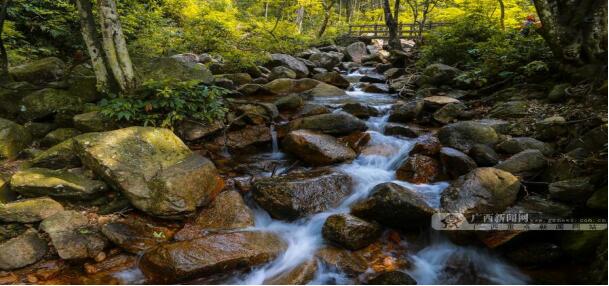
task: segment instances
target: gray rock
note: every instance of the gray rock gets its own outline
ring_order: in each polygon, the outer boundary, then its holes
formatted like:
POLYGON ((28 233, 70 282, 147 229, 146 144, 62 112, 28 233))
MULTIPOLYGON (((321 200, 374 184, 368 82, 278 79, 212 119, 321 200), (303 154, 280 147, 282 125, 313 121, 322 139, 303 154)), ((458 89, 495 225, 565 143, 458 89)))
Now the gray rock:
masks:
POLYGON ((292 94, 281 97, 274 102, 275 106, 276 105, 278 110, 292 110, 296 109, 300 107, 304 104, 304 101, 302 97, 296 94, 292 94))
POLYGON ((390 114, 388 120, 391 122, 408 123, 413 120, 417 118, 421 112, 423 108, 423 101, 412 101, 407 103, 400 103, 396 104, 391 107, 390 114))
POLYGON ((490 145, 495 144, 498 140, 498 136, 494 129, 488 126, 472 121, 460 121, 462 122, 453 123, 445 126, 440 129, 438 133, 438 137, 441 143, 445 146, 454 148, 467 153, 472 146, 476 144, 481 144, 490 145))
POLYGON ((469 172, 477 167, 476 162, 464 153, 458 150, 448 147, 443 147, 440 151, 440 159, 444 172, 454 179, 469 172))
POLYGON ((287 78, 294 79, 297 77, 296 72, 286 67, 282 66, 278 66, 271 69, 271 73, 268 78, 270 81, 281 78, 287 78))
POLYGON ((375 108, 371 106, 365 104, 359 103, 348 103, 341 106, 342 110, 355 116, 359 118, 367 118, 373 116, 377 116, 380 112, 375 108))
POLYGON ((294 71, 299 79, 309 75, 309 70, 307 66, 300 60, 292 56, 285 54, 271 54, 271 66, 283 66, 288 68, 294 71))
POLYGON ((47 57, 21 65, 9 69, 9 73, 14 81, 25 81, 37 84, 47 82, 60 80, 63 76, 66 70, 66 64, 61 59, 54 57, 47 57))
POLYGON ((367 127, 365 122, 350 114, 343 112, 335 112, 333 113, 323 114, 305 117, 290 122, 290 126, 292 130, 299 129, 307 129, 324 133, 336 135, 345 135, 357 131, 365 131, 367 127))
POLYGON ((475 144, 477 145, 473 145, 469 152, 469 156, 475 161, 478 166, 483 167, 491 167, 496 165, 499 161, 499 156, 490 146, 479 144, 475 144))
POLYGON ((385 135, 400 136, 411 138, 415 138, 420 136, 426 132, 426 130, 414 126, 410 126, 402 124, 396 123, 390 123, 392 122, 385 124, 384 133, 385 135))
POLYGON ((324 68, 328 70, 331 70, 338 65, 344 56, 343 54, 336 52, 327 52, 329 53, 322 52, 318 52, 320 53, 315 53, 310 56, 309 60, 315 64, 316 66, 324 68))
POLYGON ((547 167, 548 163, 547 159, 545 157, 541 151, 532 149, 527 150, 523 151, 516 154, 496 165, 496 168, 504 170, 514 174, 525 176, 532 175, 547 167))
POLYGON ((433 119, 438 122, 442 124, 448 124, 453 122, 462 117, 466 114, 466 106, 460 103, 451 103, 445 105, 437 110, 433 114, 433 119))
POLYGON ((349 88, 350 84, 350 82, 346 79, 339 73, 335 71, 331 71, 333 72, 325 72, 319 73, 313 76, 313 78, 322 82, 324 82, 340 88, 345 89, 349 88))
POLYGON ((461 72, 459 69, 443 64, 436 63, 438 64, 433 64, 429 65, 424 69, 423 73, 427 78, 427 82, 434 85, 451 85, 455 76, 461 72))
POLYGON ((23 126, 18 124, 11 121, 0 118, 0 159, 13 159, 17 157, 21 151, 27 147, 31 142, 32 139, 30 133, 23 126))
POLYGON ((346 56, 352 61, 356 63, 361 63, 364 56, 367 55, 367 51, 365 43, 361 42, 355 42, 346 47, 345 52, 346 56))
POLYGON ((514 138, 509 138, 499 143, 496 147, 498 151, 503 152, 509 154, 515 154, 523 151, 529 149, 533 149, 541 151, 544 155, 548 156, 552 154, 553 150, 551 146, 548 144, 533 138, 527 137, 512 137, 514 138))
POLYGON ((191 141, 195 140, 200 139, 220 130, 224 128, 225 126, 224 122, 220 120, 209 122, 200 122, 189 120, 183 120, 177 128, 176 133, 183 139, 187 141, 191 141))
POLYGON ((53 244, 59 255, 63 259, 74 259, 95 258, 107 246, 108 242, 104 236, 99 231, 96 226, 90 225, 87 218, 82 214, 75 211, 63 211, 55 214, 45 219, 40 225, 40 229, 49 235, 53 244))
POLYGON ((21 235, 4 242, 0 243, 0 269, 8 271, 16 269, 35 263, 43 258, 47 251, 47 242, 41 238, 36 231, 30 229, 21 235))
POLYGON ((551 183, 548 187, 549 193, 551 198, 561 201, 573 203, 581 203, 587 201, 594 191, 594 185, 591 184, 589 177, 581 177, 572 179, 555 182, 551 183))

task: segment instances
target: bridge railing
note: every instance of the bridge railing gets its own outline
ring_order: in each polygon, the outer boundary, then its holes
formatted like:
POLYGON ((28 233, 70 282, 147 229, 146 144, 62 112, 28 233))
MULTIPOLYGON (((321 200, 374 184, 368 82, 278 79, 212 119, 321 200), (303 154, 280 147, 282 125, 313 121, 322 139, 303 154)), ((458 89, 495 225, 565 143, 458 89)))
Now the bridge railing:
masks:
MULTIPOLYGON (((384 23, 376 23, 374 24, 369 24, 349 25, 348 35, 353 36, 362 37, 381 38, 389 38, 389 31, 387 27, 384 23)), ((401 38, 406 38, 410 39, 415 37, 419 28, 418 24, 408 23, 399 23, 398 26, 398 33, 401 38)), ((431 30, 434 28, 448 25, 450 23, 442 22, 427 22, 423 28, 423 32, 431 30)))

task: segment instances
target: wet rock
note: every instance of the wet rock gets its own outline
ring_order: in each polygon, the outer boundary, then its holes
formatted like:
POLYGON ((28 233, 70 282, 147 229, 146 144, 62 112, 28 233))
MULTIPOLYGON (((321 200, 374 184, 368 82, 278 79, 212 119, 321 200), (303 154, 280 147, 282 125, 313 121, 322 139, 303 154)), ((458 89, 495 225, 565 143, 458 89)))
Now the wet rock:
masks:
POLYGON ((436 159, 420 154, 413 154, 405 161, 400 165, 396 171, 396 175, 397 179, 416 184, 424 184, 434 182, 439 176, 441 172, 441 168, 440 165, 436 159))
POLYGON ((391 122, 408 123, 413 120, 417 118, 421 112, 423 108, 423 101, 412 101, 405 103, 400 103, 396 104, 391 107, 390 114, 388 120, 391 122))
POLYGON ((411 138, 415 138, 425 133, 425 130, 421 129, 417 127, 405 125, 397 123, 386 123, 384 130, 384 135, 401 136, 411 138))
POLYGON ((417 285, 417 282, 411 276, 404 272, 400 271, 390 271, 388 272, 384 272, 369 280, 367 284, 372 285, 417 285))
POLYGON ((594 185, 591 184, 589 177, 581 177, 572 179, 555 182, 551 183, 548 187, 549 193, 551 198, 561 201, 573 203, 580 203, 584 202, 591 196, 594 191, 594 185))
POLYGON ((36 155, 30 162, 32 167, 45 168, 51 169, 72 168, 81 166, 81 162, 77 155, 75 154, 74 149, 74 139, 69 139, 58 144, 36 155))
POLYGON ((107 185, 103 181, 92 180, 84 176, 64 170, 55 170, 40 168, 31 168, 25 170, 16 172, 11 178, 10 182, 12 190, 26 196, 34 197, 35 196, 48 196, 60 198, 81 199, 91 199, 107 189, 107 185))
POLYGON ((312 165, 324 165, 342 162, 354 159, 356 157, 356 153, 350 148, 339 143, 337 139, 331 136, 307 130, 297 130, 289 132, 282 142, 282 148, 288 152, 296 156, 305 162, 312 165))
POLYGON ((304 101, 302 97, 298 95, 294 94, 289 94, 291 95, 284 96, 275 101, 274 103, 280 111, 281 110, 292 110, 296 109, 300 107, 304 104, 304 101))
POLYGON ((477 167, 476 162, 471 158, 464 153, 458 150, 448 147, 443 147, 440 151, 440 160, 444 169, 444 173, 448 174, 451 178, 456 178, 469 172, 477 167))
POLYGON ((459 118, 465 117, 466 113, 466 106, 460 103, 451 103, 445 105, 434 112, 432 116, 434 120, 442 124, 447 124, 451 123, 455 121, 459 118))
POLYGON ((438 137, 441 143, 445 146, 454 148, 467 153, 472 146, 476 144, 486 144, 490 145, 495 144, 498 140, 498 136, 494 129, 488 126, 472 121, 460 121, 462 122, 453 123, 445 126, 440 129, 438 133, 438 137))
POLYGON ((258 143, 269 142, 272 140, 270 128, 265 125, 262 124, 258 125, 249 125, 242 129, 234 131, 229 132, 222 136, 217 137, 211 142, 217 147, 221 147, 225 146, 230 149, 238 149, 243 148, 250 145, 258 143))
POLYGON ((292 93, 300 93, 311 89, 315 87, 322 82, 312 79, 308 78, 297 79, 281 78, 280 79, 276 79, 268 83, 264 84, 263 89, 277 95, 284 95, 292 93))
POLYGON ((311 259, 297 266, 293 269, 287 272, 281 274, 275 277, 268 279, 263 282, 264 285, 305 285, 315 278, 315 275, 318 269, 316 259, 311 259))
POLYGON ((316 115, 331 113, 332 111, 327 107, 319 104, 305 103, 305 104, 299 111, 296 115, 295 117, 306 117, 316 115))
POLYGON ((360 153, 362 149, 366 146, 371 139, 370 133, 366 132, 356 132, 349 135, 342 137, 338 138, 338 141, 348 147, 352 149, 357 153, 360 153))
POLYGON ((286 67, 282 66, 278 66, 271 69, 271 73, 268 78, 271 81, 276 79, 283 78, 295 79, 297 77, 296 72, 286 67))
POLYGON ((445 96, 428 96, 430 97, 426 97, 423 99, 424 105, 424 107, 429 109, 432 110, 436 110, 448 104, 454 104, 459 103, 461 102, 457 99, 451 97, 445 96))
POLYGON ((329 72, 319 73, 313 76, 313 78, 322 82, 324 82, 343 89, 347 89, 350 85, 350 82, 341 75, 340 73, 333 71, 334 72, 329 72))
POLYGON ((515 203, 520 187, 520 183, 517 177, 505 171, 499 169, 488 167, 474 169, 467 174, 460 177, 449 186, 441 195, 441 207, 445 212, 458 213, 466 215, 477 213, 495 213, 502 212, 507 208, 515 203))
POLYGON ((99 231, 96 226, 89 225, 87 218, 82 214, 75 211, 63 211, 55 214, 43 220, 40 225, 40 229, 48 234, 57 252, 62 259, 73 259, 94 258, 107 246, 107 240, 99 231))
POLYGON ((151 249, 160 244, 169 240, 169 237, 166 235, 167 229, 152 226, 141 220, 137 219, 124 219, 104 224, 101 228, 101 231, 110 241, 128 252, 135 254, 139 254, 151 249))
POLYGON ((368 222, 357 217, 347 214, 336 214, 328 217, 325 222, 322 229, 322 234, 325 239, 351 250, 356 250, 366 247, 380 237, 381 233, 381 226, 373 222, 368 222))
POLYGON ((496 147, 498 151, 509 154, 515 154, 523 151, 529 149, 533 149, 541 151, 545 156, 551 155, 553 151, 552 147, 548 144, 533 138, 527 137, 513 137, 499 143, 496 147))
POLYGON ((406 72, 405 69, 399 68, 390 68, 383 72, 384 77, 388 79, 394 79, 399 77, 403 75, 405 75, 406 72))
POLYGON ((587 201, 586 204, 587 207, 592 209, 601 210, 606 210, 608 206, 607 200, 608 198, 608 190, 607 185, 604 185, 597 189, 590 197, 587 201))
POLYGON ((241 195, 236 191, 223 191, 218 195, 210 205, 201 209, 200 213, 192 223, 187 223, 182 230, 176 233, 174 240, 188 240, 201 237, 210 232, 243 228, 254 227, 254 215, 251 209, 245 203, 241 195))
POLYGON ((241 104, 235 107, 239 115, 243 115, 244 120, 251 124, 258 125, 263 125, 270 121, 278 116, 279 112, 277 108, 274 104, 270 103, 259 103, 255 104, 241 104))
POLYGON ((42 139, 40 143, 44 146, 53 146, 62 142, 69 139, 81 134, 82 133, 78 130, 73 128, 59 128, 46 134, 42 139))
POLYGON ((607 124, 603 124, 596 127, 583 134, 581 137, 574 138, 567 147, 566 150, 573 150, 577 148, 582 148, 589 152, 594 152, 606 149, 607 139, 608 137, 607 124))
POLYGON ((237 90, 237 91, 245 95, 253 95, 259 92, 265 91, 264 90, 263 85, 258 83, 249 83, 251 84, 247 84, 240 86, 237 90))
POLYGON ((49 57, 14 67, 9 70, 9 73, 14 81, 25 81, 37 84, 47 82, 60 80, 63 76, 66 69, 66 64, 61 59, 54 57, 49 57))
POLYGON ((254 186, 253 197, 259 205, 270 213, 273 217, 290 220, 324 211, 334 207, 351 192, 351 179, 347 174, 321 169, 311 171, 291 173, 281 176, 260 179, 254 182, 254 186))
POLYGON ((459 69, 443 64, 436 63, 438 64, 433 64, 429 65, 424 69, 423 73, 427 78, 427 82, 433 85, 451 85, 455 76, 461 72, 459 69))
POLYGON ((437 137, 429 135, 423 136, 417 140, 417 141, 410 152, 410 154, 420 154, 428 156, 433 157, 439 153, 442 147, 441 143, 437 137))
POLYGON ((344 90, 333 85, 328 84, 321 82, 320 83, 311 89, 305 92, 305 95, 315 97, 331 97, 344 96, 347 94, 344 90))
POLYGON ((549 117, 542 120, 536 123, 535 126, 536 133, 534 137, 540 140, 548 141, 549 140, 553 140, 557 138, 566 134, 568 129, 565 118, 558 116, 552 116, 554 117, 549 117))
POLYGON ((31 135, 23 126, 18 124, 11 121, 0 118, 0 159, 13 159, 17 157, 21 151, 27 147, 31 142, 31 135))
POLYGON ((187 141, 191 141, 199 139, 209 135, 224 128, 225 126, 224 122, 218 120, 210 122, 200 122, 189 120, 183 120, 177 128, 176 133, 183 139, 187 141))
POLYGON ((469 155, 475 162, 478 166, 483 167, 491 167, 496 165, 499 161, 499 156, 490 146, 480 144, 476 144, 471 147, 469 151, 469 155))
POLYGON ((528 107, 529 103, 525 101, 509 101, 505 102, 497 103, 489 113, 490 117, 503 118, 519 118, 525 116, 529 114, 528 107))
POLYGON ((100 132, 112 130, 118 128, 118 124, 115 122, 102 116, 99 111, 93 111, 89 112, 75 115, 73 118, 74 127, 78 130, 85 132, 100 132))
POLYGON ((62 205, 54 200, 46 197, 42 197, 40 198, 26 199, 0 204, 0 221, 7 222, 31 223, 40 221, 56 213, 64 210, 62 205))
POLYGON ((162 217, 178 217, 192 214, 198 206, 206 205, 222 187, 223 183, 219 177, 216 168, 210 160, 192 153, 184 143, 168 129, 147 127, 131 127, 103 133, 94 133, 89 136, 77 139, 75 144, 76 152, 86 166, 125 195, 135 207, 149 214, 162 217))
POLYGON ((367 51, 365 43, 361 42, 355 42, 346 47, 345 52, 345 56, 346 54, 347 58, 356 63, 361 63, 364 56, 367 55, 367 51))
MULTIPOLYGON (((170 57, 162 57, 147 61, 145 63, 135 66, 141 68, 140 74, 142 75, 142 82, 149 80, 161 81, 162 80, 185 81, 193 80, 201 82, 205 84, 210 84, 213 82, 214 78, 210 69, 213 69, 211 64, 209 69, 203 64, 187 61, 182 61, 178 59, 170 57)), ((218 66, 222 66, 219 63, 218 66)))
POLYGON ((368 83, 373 83, 382 84, 386 83, 386 79, 379 75, 363 75, 359 80, 359 82, 368 83))
POLYGON ((0 243, 0 270, 14 270, 34 263, 43 258, 47 251, 47 242, 40 237, 36 231, 30 229, 21 235, 4 242, 0 243))
POLYGON ((352 206, 351 213, 356 216, 366 219, 378 221, 380 223, 387 226, 405 229, 415 229, 421 227, 428 226, 432 215, 435 211, 424 200, 419 194, 412 190, 394 183, 383 183, 376 186, 372 189, 368 198, 352 206))
POLYGON ((271 63, 269 63, 273 66, 283 66, 288 68, 292 70, 296 73, 297 77, 300 78, 307 77, 309 74, 309 70, 307 66, 300 60, 292 56, 285 54, 271 54, 271 63))
POLYGON ((341 106, 342 110, 359 118, 367 118, 373 116, 378 116, 379 112, 377 109, 371 106, 365 104, 359 103, 348 103, 341 106))
POLYGON ((290 122, 290 126, 292 130, 299 129, 307 129, 333 135, 344 135, 359 131, 365 131, 367 127, 365 122, 350 114, 343 112, 335 112, 333 113, 323 114, 306 117, 290 122))
POLYGON ((331 70, 340 63, 341 59, 345 56, 343 54, 336 52, 330 52, 326 53, 322 52, 318 52, 320 53, 315 53, 310 56, 309 60, 315 64, 316 66, 324 68, 328 70, 331 70))
POLYGON ((571 86, 569 83, 565 83, 561 84, 558 84, 553 87, 550 91, 547 97, 548 101, 553 102, 559 102, 563 101, 567 99, 567 95, 565 90, 571 86))
POLYGON ((247 231, 249 232, 239 232, 215 234, 187 241, 183 241, 164 244, 145 253, 141 260, 139 267, 149 280, 159 283, 172 283, 215 274, 219 271, 225 272, 235 270, 246 269, 257 266, 275 259, 287 246, 277 235, 269 233, 247 231))
POLYGON ((504 170, 514 174, 518 174, 523 176, 527 176, 532 175, 547 167, 548 161, 540 150, 528 149, 518 153, 503 161, 496 165, 496 168, 504 170))
POLYGON ((385 85, 381 84, 362 84, 362 91, 366 92, 367 93, 390 93, 389 89, 385 85))
POLYGON ((327 265, 334 267, 347 273, 352 275, 356 275, 364 273, 368 268, 368 264, 365 258, 361 255, 359 253, 343 249, 329 246, 330 247, 325 247, 317 251, 315 255, 317 258, 327 265))

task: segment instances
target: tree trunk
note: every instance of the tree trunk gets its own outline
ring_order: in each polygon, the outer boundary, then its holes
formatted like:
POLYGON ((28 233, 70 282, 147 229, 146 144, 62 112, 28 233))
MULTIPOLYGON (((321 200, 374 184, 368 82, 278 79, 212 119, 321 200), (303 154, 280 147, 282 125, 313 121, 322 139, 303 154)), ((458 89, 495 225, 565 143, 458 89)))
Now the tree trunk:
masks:
POLYGON ((505 8, 504 1, 502 0, 498 0, 500 8, 500 25, 502 30, 504 31, 505 29, 505 8))
POLYGON ((89 54, 94 72, 96 76, 97 86, 98 91, 105 92, 113 88, 114 83, 109 78, 108 71, 102 51, 101 44, 95 28, 95 23, 92 11, 92 5, 90 0, 75 0, 80 19, 81 33, 89 54))
POLYGON ((10 0, 3 0, 2 5, 0 12, 0 82, 4 82, 9 81, 10 78, 8 68, 8 57, 7 53, 2 36, 3 29, 9 3, 10 0))
POLYGON ((400 0, 396 0, 394 8, 395 10, 393 16, 391 10, 389 0, 383 0, 383 6, 385 22, 389 32, 389 45, 392 49, 396 49, 400 50, 402 49, 398 31, 398 20, 397 16, 399 16, 399 12, 400 0))
POLYGON ((302 33, 302 26, 304 18, 305 10, 306 9, 302 6, 300 6, 298 10, 297 8, 296 15, 297 13, 296 22, 296 23, 298 27, 298 32, 301 33, 302 33))
POLYGON ((135 89, 136 85, 136 78, 127 48, 119 18, 114 0, 98 0, 100 21, 102 34, 102 47, 106 56, 107 63, 115 79, 121 92, 129 93, 135 89))
POLYGON ((330 2, 326 4, 326 0, 323 0, 322 4, 324 9, 324 18, 322 24, 318 33, 317 38, 321 38, 325 32, 331 16, 331 11, 335 1, 334 0, 330 0, 330 2))
POLYGON ((573 72, 573 68, 591 65, 600 68, 606 64, 607 54, 607 0, 586 0, 578 1, 556 0, 533 0, 542 24, 539 32, 547 43, 554 55, 562 64, 562 71, 573 72))

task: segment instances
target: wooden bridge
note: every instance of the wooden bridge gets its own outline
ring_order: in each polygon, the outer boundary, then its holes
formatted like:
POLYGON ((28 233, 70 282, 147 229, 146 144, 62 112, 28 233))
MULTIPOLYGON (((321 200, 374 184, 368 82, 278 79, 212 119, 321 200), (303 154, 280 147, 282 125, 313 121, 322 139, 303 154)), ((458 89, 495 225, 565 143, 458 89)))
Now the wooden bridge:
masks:
MULTIPOLYGON (((389 31, 387 27, 384 23, 380 24, 373 24, 349 25, 349 29, 348 33, 350 36, 371 38, 388 39, 389 37, 389 31)), ((398 26, 398 33, 400 38, 409 39, 413 39, 417 34, 419 27, 418 25, 411 23, 400 23, 398 26)), ((423 28, 423 33, 424 33, 437 27, 445 26, 449 23, 439 22, 430 22, 425 24, 423 28)))

